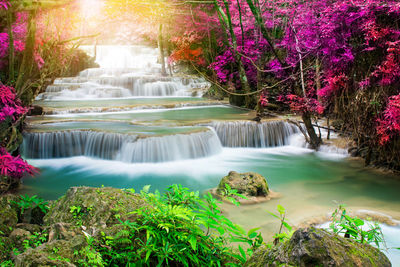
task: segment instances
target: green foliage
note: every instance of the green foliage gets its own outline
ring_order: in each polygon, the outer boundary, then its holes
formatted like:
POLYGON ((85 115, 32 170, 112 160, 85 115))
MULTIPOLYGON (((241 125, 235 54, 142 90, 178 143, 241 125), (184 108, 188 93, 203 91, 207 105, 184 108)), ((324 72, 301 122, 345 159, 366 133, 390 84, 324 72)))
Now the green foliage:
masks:
POLYGON ((286 217, 286 211, 284 207, 280 205, 277 205, 277 207, 278 215, 275 214, 271 212, 267 211, 268 213, 279 220, 280 220, 280 228, 278 233, 274 235, 274 245, 276 245, 280 242, 282 242, 290 239, 294 232, 293 227, 287 223, 285 219, 286 217), (282 231, 284 227, 288 231, 282 231))
POLYGON ((34 232, 32 235, 27 238, 28 239, 23 240, 22 244, 24 248, 24 250, 27 250, 29 248, 35 248, 46 242, 47 242, 48 236, 49 235, 45 232, 34 232))
POLYGON ((58 253, 60 249, 56 247, 54 247, 52 251, 52 254, 54 254, 47 257, 51 260, 57 261, 70 262, 72 261, 68 258, 63 257, 58 254, 58 253))
POLYGON ((339 234, 344 234, 344 236, 355 240, 360 243, 366 243, 370 244, 373 243, 379 248, 381 243, 385 244, 383 236, 382 231, 378 223, 374 222, 367 221, 367 222, 357 217, 352 217, 348 215, 344 205, 339 205, 337 209, 333 212, 332 217, 332 223, 330 224, 330 228, 334 233, 339 234))
POLYGON ((101 254, 94 249, 94 242, 95 242, 93 238, 89 236, 85 236, 87 237, 88 245, 80 250, 81 251, 76 251, 75 250, 74 255, 79 257, 80 258, 77 263, 81 266, 86 267, 105 267, 101 254))
POLYGON ((20 209, 20 214, 23 214, 25 210, 30 209, 37 207, 45 214, 46 214, 49 209, 48 204, 48 202, 41 198, 40 198, 36 195, 34 195, 31 197, 27 195, 20 195, 20 200, 18 201, 12 201, 12 203, 16 204, 20 209))
POLYGON ((13 262, 11 261, 13 260, 8 260, 0 263, 0 267, 11 267, 15 266, 13 262))
POLYGON ((247 199, 247 197, 241 194, 237 193, 238 192, 236 189, 232 189, 228 184, 225 184, 225 187, 221 193, 222 196, 227 200, 233 203, 234 205, 239 206, 240 204, 238 200, 235 198, 247 199))
POLYGON ((76 225, 80 225, 79 226, 83 224, 83 221, 84 217, 88 216, 90 211, 92 210, 92 207, 87 207, 75 206, 71 206, 70 208, 70 212, 75 220, 76 220, 76 225))
POLYGON ((163 266, 167 265, 198 266, 219 266, 224 265, 241 266, 253 252, 257 248, 264 242, 257 229, 252 229, 247 233, 239 226, 235 224, 225 217, 218 206, 221 202, 212 197, 210 193, 201 197, 198 192, 192 192, 180 185, 172 185, 165 194, 161 194, 157 191, 149 194, 149 185, 143 188, 141 195, 150 205, 137 210, 132 213, 139 216, 136 222, 120 221, 121 230, 114 236, 107 236, 102 232, 100 242, 94 245, 101 254, 105 265, 110 266, 163 266), (234 242, 243 243, 235 249, 230 245, 234 242))

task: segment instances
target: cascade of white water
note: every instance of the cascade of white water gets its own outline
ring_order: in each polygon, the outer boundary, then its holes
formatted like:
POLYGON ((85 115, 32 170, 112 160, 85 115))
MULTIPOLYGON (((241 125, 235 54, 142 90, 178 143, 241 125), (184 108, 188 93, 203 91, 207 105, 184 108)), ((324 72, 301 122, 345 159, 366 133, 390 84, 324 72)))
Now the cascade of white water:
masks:
POLYGON ((187 134, 181 134, 159 137, 139 138, 137 141, 125 144, 116 158, 118 160, 126 162, 137 162, 141 163, 148 162, 161 162, 199 158, 209 156, 220 153, 222 149, 221 144, 215 132, 211 130, 202 132, 187 134))
POLYGON ((120 150, 124 142, 134 141, 137 137, 133 135, 127 135, 115 133, 110 133, 90 131, 59 131, 57 132, 45 132, 41 133, 37 132, 27 133, 24 134, 24 141, 22 146, 22 150, 25 157, 43 159, 81 156, 81 155, 106 159, 113 159, 118 151, 120 150))
MULTIPOLYGON (((76 77, 71 77, 59 78, 55 80, 53 85, 49 85, 44 93, 38 95, 36 100, 63 100, 86 99, 137 97, 191 96, 199 94, 196 91, 203 91, 211 85, 202 78, 182 77, 165 77, 161 76, 161 65, 157 63, 157 59, 158 53, 156 49, 139 46, 97 46, 96 51, 96 61, 100 64, 101 68, 90 68, 83 71, 76 77)), ((94 54, 94 47, 82 47, 89 53, 94 54)))
POLYGON ((127 162, 159 162, 179 160, 199 158, 213 155, 218 153, 223 149, 216 133, 212 130, 187 134, 180 134, 154 137, 138 138, 133 135, 88 131, 78 131, 40 132, 25 133, 23 147, 22 146, 24 157, 44 159, 69 157, 85 155, 84 156, 116 160, 127 162))
POLYGON ((217 121, 211 123, 210 126, 214 128, 217 133, 222 144, 227 147, 254 147, 256 148, 282 146, 288 144, 288 137, 299 131, 297 127, 289 123, 281 121, 276 121, 257 123, 258 122, 246 121, 222 122, 217 121))

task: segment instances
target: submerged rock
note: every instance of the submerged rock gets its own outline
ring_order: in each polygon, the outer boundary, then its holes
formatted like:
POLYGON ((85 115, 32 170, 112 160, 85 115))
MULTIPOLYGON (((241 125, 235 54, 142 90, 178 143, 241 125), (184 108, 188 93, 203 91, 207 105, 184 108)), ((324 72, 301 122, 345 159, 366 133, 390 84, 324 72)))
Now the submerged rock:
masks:
POLYGON ((29 110, 28 115, 29 116, 36 116, 43 115, 44 112, 43 107, 37 105, 33 105, 31 109, 29 110))
POLYGON ((268 266, 332 266, 356 266, 361 267, 378 266, 391 266, 389 259, 381 252, 377 249, 367 244, 361 244, 351 239, 341 237, 335 234, 330 233, 323 229, 311 228, 297 230, 293 235, 291 239, 272 248, 260 247, 247 262, 245 266, 251 267, 268 266))

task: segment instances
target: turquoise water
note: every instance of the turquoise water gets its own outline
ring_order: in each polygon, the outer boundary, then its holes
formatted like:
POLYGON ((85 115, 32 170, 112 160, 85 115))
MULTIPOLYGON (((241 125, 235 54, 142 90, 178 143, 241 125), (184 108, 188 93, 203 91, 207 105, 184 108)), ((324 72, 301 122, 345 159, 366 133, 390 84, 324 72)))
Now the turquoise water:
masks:
POLYGON ((210 101, 204 98, 184 97, 165 97, 161 98, 159 97, 155 97, 139 98, 138 97, 134 98, 106 99, 94 99, 72 100, 63 100, 41 101, 37 101, 34 103, 45 108, 58 108, 62 109, 67 108, 97 107, 111 107, 120 106, 141 105, 145 105, 147 104, 158 105, 175 103, 190 102, 208 102, 210 101))
MULTIPOLYGON (((315 152, 304 147, 302 138, 296 135, 287 146, 268 148, 222 148, 218 138, 214 150, 208 146, 211 153, 204 153, 207 157, 155 163, 127 163, 117 160, 107 160, 85 157, 56 158, 48 159, 28 159, 29 163, 40 168, 40 173, 37 177, 24 179, 23 193, 36 194, 45 199, 54 200, 65 194, 66 190, 73 186, 110 186, 120 188, 135 188, 138 192, 144 185, 151 185, 152 190, 164 190, 172 184, 180 184, 193 190, 203 192, 218 185, 220 179, 231 171, 244 172, 257 172, 265 176, 271 189, 279 193, 281 197, 262 203, 237 207, 222 203, 224 214, 247 229, 259 227, 267 241, 278 231, 279 223, 266 211, 274 211, 279 203, 286 208, 289 223, 297 225, 317 219, 326 220, 326 215, 332 212, 339 203, 346 203, 350 211, 365 210, 377 211, 391 216, 396 220, 400 220, 400 180, 398 176, 366 169, 360 161, 348 159, 342 154, 315 152)), ((53 112, 62 114, 28 117, 28 131, 37 132, 62 132, 76 130, 93 131, 143 135, 143 137, 181 134, 206 130, 215 135, 213 129, 193 125, 214 121, 248 120, 255 117, 255 113, 195 97, 136 97, 104 98, 93 93, 92 88, 86 88, 89 94, 97 97, 82 100, 78 98, 73 100, 74 92, 63 91, 61 96, 68 96, 65 100, 48 100, 35 102, 53 112), (116 107, 126 107, 125 111, 108 109, 116 107)), ((210 135, 205 135, 202 140, 177 135, 175 139, 151 138, 146 141, 157 143, 149 151, 143 138, 142 154, 161 154, 167 150, 178 152, 193 149, 204 150, 204 142, 210 144, 210 135)), ((125 50, 129 57, 141 59, 127 62, 132 63, 149 60, 151 67, 158 67, 156 50, 149 59, 125 50)), ((263 132, 251 133, 250 128, 242 125, 237 139, 262 138, 263 132)), ((101 48, 99 54, 100 62, 118 63, 107 48, 101 48)), ((400 230, 390 228, 390 242, 400 244, 400 230)), ((393 264, 400 264, 400 252, 392 252, 390 256, 393 264)), ((119 58, 126 64, 127 55, 121 54, 119 58)), ((124 148, 132 149, 129 142, 120 145, 124 148)), ((56 147, 65 144, 48 142, 56 147)), ((226 136, 236 132, 227 130, 226 136)), ((126 93, 127 88, 116 88, 126 93)), ((95 144, 103 144, 99 138, 95 144)), ((45 149, 41 145, 35 149, 45 149)), ((181 88, 185 89, 184 85, 178 84, 181 88)), ((76 140, 71 137, 68 141, 76 140)))
POLYGON ((154 123, 161 122, 165 124, 169 123, 172 124, 186 124, 184 123, 192 124, 203 121, 218 120, 235 120, 246 119, 254 117, 254 113, 246 110, 218 105, 220 106, 192 107, 187 107, 166 109, 135 110, 120 112, 83 113, 76 113, 41 116, 33 117, 28 120, 31 122, 35 122, 48 121, 52 122, 66 120, 84 120, 119 121, 142 123, 154 123))
POLYGON ((175 134, 184 133, 203 130, 208 129, 203 127, 175 127, 155 126, 151 126, 137 125, 124 122, 91 121, 69 121, 71 122, 52 123, 40 124, 32 125, 26 129, 31 132, 49 132, 54 131, 77 130, 87 130, 109 132, 113 132, 125 134, 154 135, 158 135, 175 134))

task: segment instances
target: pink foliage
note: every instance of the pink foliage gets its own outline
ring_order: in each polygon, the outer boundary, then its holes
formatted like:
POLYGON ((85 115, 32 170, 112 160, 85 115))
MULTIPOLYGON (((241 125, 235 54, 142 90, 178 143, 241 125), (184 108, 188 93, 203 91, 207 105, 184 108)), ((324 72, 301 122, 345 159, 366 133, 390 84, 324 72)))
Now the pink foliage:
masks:
POLYGON ((15 157, 14 157, 7 152, 4 148, 0 147, 0 175, 3 176, 7 176, 17 180, 21 179, 24 175, 28 174, 29 175, 33 175, 39 171, 34 167, 30 165, 19 156, 15 157))
POLYGON ((0 0, 0 10, 3 9, 7 10, 10 5, 9 1, 5 0, 0 0))
MULTIPOLYGON (((22 52, 25 48, 25 41, 27 30, 27 14, 19 12, 15 14, 15 21, 12 25, 12 29, 14 41, 14 49, 16 54, 22 52)), ((4 68, 8 63, 7 59, 9 52, 9 36, 7 32, 0 32, 0 69, 4 68)), ((0 11, 1 9, 1 1, 0 3, 0 11)))
POLYGON ((387 50, 388 54, 387 54, 385 59, 379 67, 373 72, 371 76, 378 79, 380 85, 390 85, 400 80, 400 41, 396 41, 394 42, 387 42, 388 47, 387 50))
POLYGON ((312 97, 301 97, 297 95, 293 94, 289 94, 287 95, 280 95, 277 100, 284 103, 289 105, 292 111, 300 113, 305 113, 307 112, 315 114, 322 114, 324 111, 324 107, 320 104, 318 100, 312 97))
POLYGON ((20 100, 16 96, 14 88, 8 86, 2 85, 0 85, 0 123, 7 119, 8 118, 10 118, 13 123, 17 120, 28 111, 28 108, 23 107, 20 100))
POLYGON ((390 97, 386 108, 383 113, 382 118, 377 119, 378 125, 376 129, 379 137, 379 141, 381 145, 385 145, 393 138, 400 135, 400 94, 390 97))
POLYGON ((332 95, 338 94, 337 93, 343 91, 341 90, 347 87, 348 77, 343 73, 341 73, 336 75, 332 74, 327 77, 325 81, 326 85, 325 87, 321 89, 318 93, 319 96, 325 99, 329 99, 332 95))

